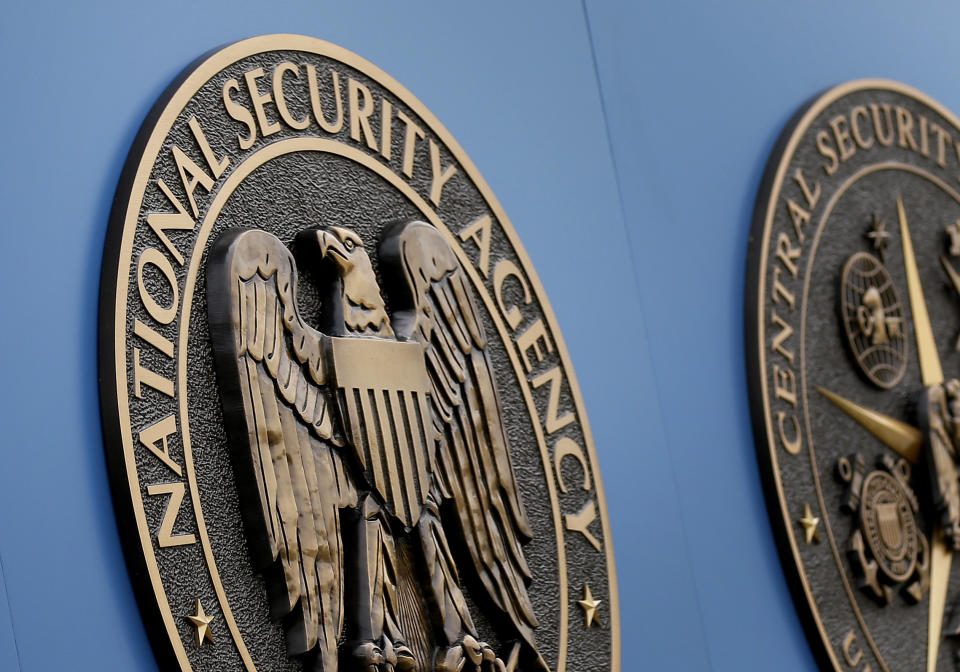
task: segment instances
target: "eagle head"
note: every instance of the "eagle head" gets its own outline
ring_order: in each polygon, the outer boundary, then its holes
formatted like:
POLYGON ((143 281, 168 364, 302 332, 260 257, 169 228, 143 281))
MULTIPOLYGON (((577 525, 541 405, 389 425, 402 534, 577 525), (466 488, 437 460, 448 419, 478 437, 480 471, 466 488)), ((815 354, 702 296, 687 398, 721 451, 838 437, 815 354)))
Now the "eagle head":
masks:
POLYGON ((320 261, 333 271, 336 281, 332 283, 325 307, 328 319, 324 320, 335 335, 346 333, 390 338, 394 336, 371 262, 362 240, 354 231, 342 227, 326 226, 301 232, 298 236, 298 242, 303 242, 318 251, 320 261))
POLYGON ((362 273, 369 268, 369 274, 373 274, 369 258, 361 238, 351 230, 339 227, 320 227, 312 231, 316 236, 316 242, 322 259, 328 260, 334 264, 342 277, 352 274, 355 269, 362 273))

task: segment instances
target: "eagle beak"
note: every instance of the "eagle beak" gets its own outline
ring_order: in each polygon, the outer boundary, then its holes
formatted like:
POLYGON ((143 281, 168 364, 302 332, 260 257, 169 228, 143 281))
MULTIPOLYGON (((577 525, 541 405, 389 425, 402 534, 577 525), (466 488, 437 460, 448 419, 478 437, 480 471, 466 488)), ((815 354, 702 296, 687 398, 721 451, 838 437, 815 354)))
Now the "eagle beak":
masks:
POLYGON ((317 239, 321 255, 322 258, 326 257, 327 253, 330 243, 330 234, 326 231, 322 229, 316 231, 317 239))
POLYGON ((337 236, 328 230, 324 229, 317 229, 317 237, 321 258, 327 258, 331 252, 336 256, 344 257, 342 246, 337 236))

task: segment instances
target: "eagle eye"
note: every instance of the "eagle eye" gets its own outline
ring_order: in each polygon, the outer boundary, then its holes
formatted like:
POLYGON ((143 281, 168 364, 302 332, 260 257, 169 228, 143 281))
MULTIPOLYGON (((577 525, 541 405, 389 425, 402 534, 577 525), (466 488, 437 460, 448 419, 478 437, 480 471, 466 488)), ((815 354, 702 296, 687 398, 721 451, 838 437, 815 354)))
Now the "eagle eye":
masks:
POLYGON ((348 237, 343 243, 344 247, 348 252, 352 252, 355 248, 355 244, 353 240, 348 237))

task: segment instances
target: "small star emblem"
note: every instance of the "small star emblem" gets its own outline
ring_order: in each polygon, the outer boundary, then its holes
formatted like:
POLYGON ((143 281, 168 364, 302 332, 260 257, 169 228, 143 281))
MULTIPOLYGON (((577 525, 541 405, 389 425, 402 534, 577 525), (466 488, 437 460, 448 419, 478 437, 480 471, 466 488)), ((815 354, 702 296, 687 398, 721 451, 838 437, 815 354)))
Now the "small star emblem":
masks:
POLYGON ((804 503, 804 516, 797 521, 804 528, 806 543, 819 543, 820 539, 818 527, 820 522, 820 518, 813 516, 810 506, 804 503))
POLYGON ((196 599, 196 613, 187 617, 196 628, 194 642, 196 648, 200 648, 203 644, 205 640, 213 644, 214 638, 210 624, 214 617, 206 615, 199 599, 196 599))
POLYGON ((878 214, 874 213, 873 217, 872 230, 866 234, 873 242, 874 249, 878 251, 882 261, 885 261, 885 253, 891 234, 886 229, 886 224, 880 219, 878 214))
POLYGON ((585 627, 588 628, 595 622, 599 625, 600 621, 597 609, 602 602, 593 598, 589 585, 584 584, 584 598, 577 603, 584 609, 585 615, 585 627))

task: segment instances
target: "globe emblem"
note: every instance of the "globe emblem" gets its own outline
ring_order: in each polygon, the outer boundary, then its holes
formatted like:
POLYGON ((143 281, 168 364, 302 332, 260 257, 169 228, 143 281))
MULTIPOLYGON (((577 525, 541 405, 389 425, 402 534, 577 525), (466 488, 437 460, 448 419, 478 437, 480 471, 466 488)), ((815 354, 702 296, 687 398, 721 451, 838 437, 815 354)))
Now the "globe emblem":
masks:
POLYGON ((849 348, 862 373, 874 384, 885 389, 894 388, 900 381, 906 372, 906 335, 903 328, 904 322, 903 309, 891 277, 879 259, 869 253, 861 252, 855 254, 848 259, 843 269, 841 283, 842 319, 849 348))

